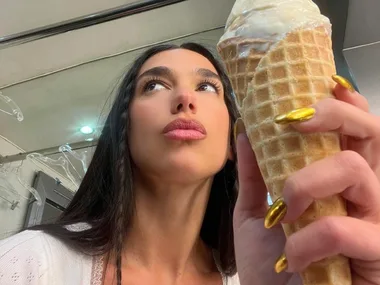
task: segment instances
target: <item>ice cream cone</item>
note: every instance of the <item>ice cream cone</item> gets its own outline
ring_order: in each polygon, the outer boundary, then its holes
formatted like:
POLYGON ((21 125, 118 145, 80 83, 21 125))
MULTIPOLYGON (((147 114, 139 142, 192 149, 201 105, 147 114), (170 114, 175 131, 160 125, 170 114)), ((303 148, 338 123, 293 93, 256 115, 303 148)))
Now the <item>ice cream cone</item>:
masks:
MULTIPOLYGON (((289 125, 280 125, 275 123, 274 119, 276 115, 287 113, 295 109, 307 107, 325 98, 333 97, 332 91, 334 84, 331 77, 335 72, 335 67, 331 44, 331 40, 324 27, 291 32, 262 58, 247 89, 246 97, 243 101, 241 110, 242 116, 251 145, 254 151, 263 177, 273 201, 282 196, 282 192, 285 181, 292 173, 316 161, 335 154, 340 151, 339 134, 334 132, 306 134, 301 134, 289 125)), ((313 264, 304 271, 301 275, 304 285, 344 285, 351 284, 350 268, 348 259, 342 256, 336 256, 313 264)), ((295 223, 282 225, 286 235, 289 236, 316 220, 324 216, 347 216, 344 200, 338 195, 327 199, 315 201, 295 223)))
MULTIPOLYGON (((273 201, 282 196, 285 181, 295 172, 314 162, 335 154, 340 151, 339 134, 335 132, 302 134, 289 125, 276 123, 275 117, 300 108, 309 107, 321 100, 334 97, 332 91, 335 84, 330 77, 336 73, 331 40, 331 22, 321 14, 318 7, 310 0, 237 0, 228 19, 225 32, 218 44, 218 50, 224 62, 235 93, 238 107, 267 188, 273 201)), ((349 261, 346 257, 338 255, 312 264, 301 273, 303 285, 352 285, 349 261)), ((296 222, 282 225, 287 237, 324 216, 347 216, 345 201, 337 195, 323 200, 315 201, 296 222)))

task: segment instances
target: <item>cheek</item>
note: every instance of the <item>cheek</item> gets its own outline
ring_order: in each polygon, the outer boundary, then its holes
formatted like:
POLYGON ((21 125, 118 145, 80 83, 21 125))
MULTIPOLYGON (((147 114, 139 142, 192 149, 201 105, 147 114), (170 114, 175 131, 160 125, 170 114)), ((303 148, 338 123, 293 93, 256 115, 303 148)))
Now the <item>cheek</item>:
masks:
POLYGON ((214 148, 215 153, 219 153, 223 155, 228 152, 230 143, 230 117, 227 108, 224 104, 223 106, 212 108, 211 107, 208 113, 207 113, 209 125, 208 128, 210 131, 210 137, 211 141, 210 147, 214 148))
POLYGON ((137 137, 156 134, 159 130, 159 122, 162 121, 162 108, 156 104, 151 104, 150 101, 134 101, 130 108, 131 133, 131 137, 133 133, 137 137))
POLYGON ((133 102, 130 107, 130 121, 129 144, 131 155, 134 162, 138 164, 142 163, 144 161, 149 161, 152 157, 156 157, 162 147, 162 143, 159 139, 161 133, 167 119, 165 115, 167 112, 163 103, 163 99, 159 101, 149 98, 149 100, 140 99, 133 102))
POLYGON ((154 109, 144 105, 144 104, 135 103, 131 105, 130 112, 130 123, 129 142, 132 154, 133 153, 139 152, 142 146, 146 147, 151 140, 147 138, 155 133, 155 122, 157 122, 157 114, 154 113, 154 109), (145 142, 142 145, 141 142, 145 142))

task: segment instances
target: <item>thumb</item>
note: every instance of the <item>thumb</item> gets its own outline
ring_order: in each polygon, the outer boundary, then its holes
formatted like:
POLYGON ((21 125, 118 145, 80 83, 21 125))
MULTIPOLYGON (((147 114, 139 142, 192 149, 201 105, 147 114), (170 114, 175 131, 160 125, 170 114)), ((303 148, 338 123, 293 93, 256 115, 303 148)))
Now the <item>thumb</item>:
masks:
POLYGON ((243 133, 238 135, 236 144, 238 167, 238 175, 239 187, 238 196, 235 208, 235 217, 242 222, 248 218, 263 218, 265 215, 268 207, 267 200, 267 190, 258 165, 256 159, 255 155, 252 149, 248 138, 246 134, 243 133))

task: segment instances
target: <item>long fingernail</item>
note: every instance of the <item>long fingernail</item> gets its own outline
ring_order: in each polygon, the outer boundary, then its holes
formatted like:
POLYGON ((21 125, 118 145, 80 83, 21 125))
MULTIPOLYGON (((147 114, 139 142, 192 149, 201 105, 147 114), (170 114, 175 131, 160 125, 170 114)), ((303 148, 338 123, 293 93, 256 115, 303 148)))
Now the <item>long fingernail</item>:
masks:
POLYGON ((242 119, 243 118, 238 118, 235 123, 234 126, 234 137, 235 143, 236 145, 237 138, 239 134, 244 133, 245 133, 245 128, 244 123, 242 119))
POLYGON ((288 113, 276 116, 274 120, 276 124, 286 124, 296 122, 300 122, 309 120, 313 118, 316 112, 317 111, 313 108, 308 107, 306 108, 302 108, 293 110, 288 113))
POLYGON ((285 217, 287 210, 287 206, 284 201, 283 198, 278 198, 272 205, 269 209, 266 215, 264 220, 264 224, 265 228, 269 229, 275 226, 281 222, 281 220, 285 217))
POLYGON ((345 78, 339 75, 333 75, 332 78, 336 83, 347 89, 351 92, 354 92, 355 90, 355 89, 348 79, 345 78))
POLYGON ((286 254, 282 254, 276 261, 274 267, 276 273, 280 273, 287 269, 288 263, 287 259, 285 255, 286 254))

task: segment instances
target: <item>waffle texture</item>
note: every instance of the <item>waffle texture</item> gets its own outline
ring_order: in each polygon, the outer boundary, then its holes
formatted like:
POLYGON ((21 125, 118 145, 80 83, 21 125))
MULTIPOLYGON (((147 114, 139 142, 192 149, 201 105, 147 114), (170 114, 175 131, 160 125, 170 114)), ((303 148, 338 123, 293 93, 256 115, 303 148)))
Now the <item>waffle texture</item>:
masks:
MULTIPOLYGON (((222 58, 226 59, 226 66, 240 103, 240 110, 252 148, 255 153, 260 169, 268 190, 273 201, 282 196, 282 191, 286 180, 291 174, 316 161, 335 154, 340 151, 339 134, 334 132, 305 134, 301 134, 289 125, 279 125, 274 122, 275 115, 283 114, 298 108, 308 107, 325 98, 333 97, 332 89, 335 85, 330 76, 336 73, 332 48, 331 39, 324 26, 311 29, 303 29, 291 32, 280 42, 275 45, 270 43, 271 48, 264 54, 252 48, 249 53, 249 59, 245 59, 245 63, 241 64, 235 54, 240 47, 231 48, 230 44, 221 53, 222 58)), ((301 275, 304 285, 347 285, 351 284, 350 268, 348 259, 342 256, 336 256, 313 264, 306 269, 301 275)), ((315 201, 295 223, 289 224, 283 224, 284 233, 289 236, 314 221, 324 216, 347 216, 345 201, 338 195, 327 199, 315 201)))
POLYGON ((232 38, 222 42, 218 46, 218 51, 221 56, 224 63, 235 94, 236 101, 239 111, 241 110, 243 100, 247 93, 247 88, 248 84, 253 78, 257 67, 262 58, 265 56, 266 52, 273 44, 273 42, 264 40, 256 39, 232 38), (266 47, 260 51, 251 48, 255 46, 266 47))

